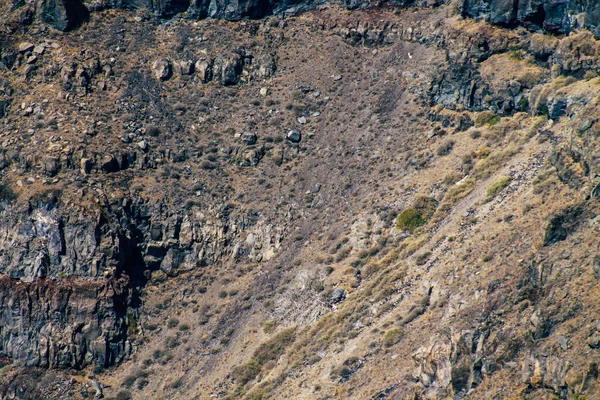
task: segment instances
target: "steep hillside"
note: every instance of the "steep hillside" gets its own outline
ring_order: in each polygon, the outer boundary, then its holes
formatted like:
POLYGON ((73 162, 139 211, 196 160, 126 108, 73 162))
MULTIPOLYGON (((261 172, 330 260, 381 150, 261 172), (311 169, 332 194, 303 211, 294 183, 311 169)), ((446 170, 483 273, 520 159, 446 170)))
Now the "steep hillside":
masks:
POLYGON ((245 11, 232 18, 196 20, 187 2, 118 3, 45 1, 2 6, 0 58, 0 399, 126 398, 429 399, 575 399, 599 397, 597 353, 600 349, 598 218, 599 175, 600 44, 584 26, 594 26, 595 8, 587 3, 540 2, 543 17, 520 4, 502 21, 503 2, 366 6, 328 4, 236 5, 245 11), (47 18, 73 15, 78 9, 86 18, 60 26, 47 18), (295 16, 276 15, 289 8, 309 11, 295 16), (186 11, 187 18, 155 19, 186 11), (175 7, 173 12, 159 12, 157 7, 175 7))

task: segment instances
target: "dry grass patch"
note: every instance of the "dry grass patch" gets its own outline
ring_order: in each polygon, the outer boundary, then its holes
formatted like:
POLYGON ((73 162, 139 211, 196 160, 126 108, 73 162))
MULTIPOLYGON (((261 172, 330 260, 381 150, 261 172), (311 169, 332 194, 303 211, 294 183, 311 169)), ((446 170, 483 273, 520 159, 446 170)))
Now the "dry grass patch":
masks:
POLYGON ((486 201, 490 201, 509 185, 512 180, 511 176, 501 176, 487 189, 486 194, 486 201))

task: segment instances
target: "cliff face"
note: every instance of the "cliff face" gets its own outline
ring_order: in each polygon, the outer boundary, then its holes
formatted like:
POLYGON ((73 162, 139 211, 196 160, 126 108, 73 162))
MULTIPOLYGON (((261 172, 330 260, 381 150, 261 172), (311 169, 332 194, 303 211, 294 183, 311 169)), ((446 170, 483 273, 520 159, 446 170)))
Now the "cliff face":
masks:
POLYGON ((2 324, 0 328, 0 352, 5 355, 9 355, 25 366, 49 368, 81 368, 87 365, 94 364, 100 367, 107 367, 121 361, 133 352, 131 344, 127 339, 127 322, 125 314, 129 290, 127 280, 113 280, 102 282, 75 280, 36 280, 28 283, 15 280, 4 276, 0 285, 0 320, 2 324))
MULTIPOLYGON (((328 0, 317 0, 313 1, 293 0, 286 1, 260 0, 230 1, 223 0, 42 0, 36 0, 32 12, 39 16, 42 20, 57 29, 64 30, 74 27, 89 18, 89 12, 110 8, 143 9, 163 18, 168 18, 180 13, 186 13, 189 18, 197 19, 210 18, 223 18, 229 20, 239 20, 243 18, 260 18, 270 15, 291 15, 314 9, 328 2, 328 0)), ((600 20, 600 6, 594 2, 579 0, 463 0, 459 6, 465 16, 485 19, 492 23, 507 26, 522 25, 530 29, 561 33, 567 33, 576 28, 589 28, 596 36, 600 35, 598 28, 600 20)), ((392 0, 387 3, 397 6, 438 6, 449 1, 436 0, 420 3, 410 0, 392 0)), ((366 1, 346 0, 341 3, 349 9, 363 8, 373 6, 372 2, 366 1)), ((24 2, 13 0, 13 9, 24 6, 24 2)))
POLYGON ((489 0, 465 0, 463 7, 464 14, 475 18, 484 18, 494 24, 499 24, 507 26, 523 25, 529 28, 546 30, 551 32, 566 33, 577 27, 590 29, 596 35, 600 34, 597 29, 600 16, 600 7, 596 2, 559 0, 489 0))
POLYGON ((53 199, 44 199, 34 206, 30 203, 24 210, 4 204, 2 211, 2 251, 0 255, 2 290, 0 305, 2 323, 0 352, 30 366, 57 368, 81 368, 91 364, 101 367, 108 367, 123 360, 133 350, 126 337, 138 333, 137 321, 138 291, 151 277, 153 271, 172 276, 199 266, 213 265, 225 256, 253 260, 270 259, 280 244, 282 232, 267 226, 255 216, 239 214, 232 209, 218 210, 207 209, 201 218, 163 210, 167 207, 162 201, 154 205, 135 204, 128 198, 104 204, 102 210, 88 215, 78 215, 67 206, 58 202, 57 194, 52 192, 53 199), (241 242, 240 236, 251 235, 252 241, 241 242))

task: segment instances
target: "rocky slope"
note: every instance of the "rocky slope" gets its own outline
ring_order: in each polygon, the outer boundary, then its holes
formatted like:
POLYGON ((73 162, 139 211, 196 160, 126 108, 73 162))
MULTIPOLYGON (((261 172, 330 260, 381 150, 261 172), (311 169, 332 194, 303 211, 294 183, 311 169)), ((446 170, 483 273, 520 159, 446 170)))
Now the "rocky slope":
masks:
POLYGON ((191 398, 576 398, 598 396, 596 353, 600 347, 597 306, 599 158, 597 121, 600 42, 594 39, 595 9, 589 2, 472 2, 416 6, 405 2, 358 10, 368 4, 327 5, 316 10, 317 3, 238 4, 171 2, 63 2, 58 0, 2 5, 0 68, 0 396, 8 398, 191 398), (210 16, 234 20, 305 10, 313 10, 295 17, 234 21, 195 19, 210 16), (184 11, 191 18, 154 19, 148 11, 162 18, 184 11))

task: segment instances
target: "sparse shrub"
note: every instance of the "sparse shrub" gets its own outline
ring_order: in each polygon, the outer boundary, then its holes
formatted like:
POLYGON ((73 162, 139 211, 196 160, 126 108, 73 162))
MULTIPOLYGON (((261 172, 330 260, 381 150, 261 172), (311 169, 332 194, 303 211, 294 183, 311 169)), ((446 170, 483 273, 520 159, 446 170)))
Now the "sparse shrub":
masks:
POLYGON ((509 58, 512 60, 520 61, 523 60, 524 56, 522 51, 518 50, 514 50, 510 52, 509 58))
POLYGON ((556 48, 558 44, 558 40, 556 37, 549 35, 537 33, 531 36, 529 50, 538 58, 542 59, 546 58, 553 53, 556 48))
POLYGON ((227 292, 224 290, 223 290, 219 292, 219 297, 223 299, 227 297, 227 292))
POLYGON ((146 134, 153 137, 158 137, 160 134, 161 133, 160 128, 155 125, 148 125, 145 130, 146 130, 146 134))
POLYGON ((403 336, 403 332, 401 328, 392 328, 387 331, 386 332, 383 337, 383 345, 386 347, 390 347, 394 345, 400 341, 401 340, 403 336))
POLYGON ((431 256, 431 252, 426 252, 416 256, 416 264, 419 265, 424 265, 427 261, 430 256, 431 256))
POLYGON ((352 250, 352 248, 351 246, 347 246, 343 248, 342 248, 336 256, 335 260, 338 262, 342 261, 347 258, 352 250))
POLYGON ((362 365, 362 362, 356 357, 350 357, 340 366, 336 368, 333 368, 330 374, 330 378, 334 381, 343 382, 347 381, 362 365))
POLYGON ((452 139, 448 139, 441 143, 436 152, 438 156, 445 156, 451 153, 455 143, 452 139))
POLYGON ((475 153, 475 157, 478 159, 483 159, 489 156, 491 152, 491 150, 487 145, 483 145, 479 147, 478 147, 475 153))
POLYGON ((477 113, 474 119, 475 127, 480 127, 485 125, 492 126, 499 122, 500 121, 500 117, 493 112, 491 111, 486 111, 488 110, 477 113))
POLYGON ((140 379, 142 380, 138 380, 137 387, 138 390, 141 390, 149 384, 149 381, 146 379, 140 379))
POLYGON ((270 320, 265 320, 262 324, 262 328, 265 333, 270 334, 274 332, 278 324, 276 323, 278 322, 272 319, 268 319, 270 320))
POLYGON ((116 400, 130 400, 131 398, 131 392, 130 392, 127 390, 122 390, 118 392, 116 396, 116 400))
POLYGON ((179 320, 175 318, 170 318, 167 324, 168 328, 172 328, 176 327, 179 323, 179 320))
POLYGON ((281 166, 283 162, 283 158, 279 155, 274 155, 272 158, 273 163, 278 166, 281 166))
POLYGON ((459 184, 455 185, 450 188, 445 195, 442 203, 436 212, 434 216, 434 220, 436 220, 443 217, 444 213, 448 211, 456 202, 464 198, 470 194, 474 188, 476 180, 474 178, 470 178, 459 184))
POLYGON ((182 376, 174 381, 169 385, 172 389, 176 389, 180 388, 183 385, 184 381, 182 376))
POLYGON ((598 77, 598 73, 596 71, 592 70, 589 70, 585 72, 584 77, 585 80, 590 80, 598 77))
POLYGON ((486 194, 487 199, 490 200, 493 198, 505 188, 509 185, 511 181, 511 177, 507 176, 503 176, 499 178, 487 189, 486 194))
POLYGON ((204 325, 209 322, 210 318, 210 314, 206 313, 201 313, 198 321, 200 325, 204 325))
POLYGON ((135 382, 137 380, 137 376, 133 375, 129 375, 123 380, 122 385, 128 388, 132 386, 135 382))
POLYGON ((433 198, 428 196, 419 196, 414 200, 413 208, 420 212, 424 219, 429 219, 433 215, 438 205, 438 201, 433 198))
POLYGON ((208 161, 203 161, 201 165, 202 169, 207 170, 213 170, 217 168, 217 165, 208 161))
POLYGON ((158 270, 160 271, 156 271, 152 272, 151 277, 152 282, 157 283, 161 283, 165 282, 167 278, 166 274, 162 271, 158 270))
POLYGON ((183 324, 180 324, 178 328, 179 328, 180 331, 188 331, 190 328, 191 327, 187 324, 185 323, 181 323, 183 324))
POLYGON ((459 180, 463 178, 463 174, 457 171, 453 171, 449 173, 444 177, 442 182, 446 185, 450 185, 455 183, 459 181, 459 180))
POLYGON ((235 368, 231 374, 234 380, 240 384, 243 385, 252 380, 259 374, 264 365, 271 361, 276 361, 282 355, 284 351, 295 339, 295 327, 291 327, 283 330, 273 337, 260 345, 254 353, 252 358, 244 364, 235 368))
POLYGON ((490 128, 491 127, 495 125, 500 122, 501 118, 499 117, 501 116, 495 115, 493 117, 488 120, 487 124, 490 128))
POLYGON ((166 338, 165 343, 167 347, 171 349, 176 347, 179 346, 180 342, 179 341, 176 337, 172 336, 170 336, 166 338))

